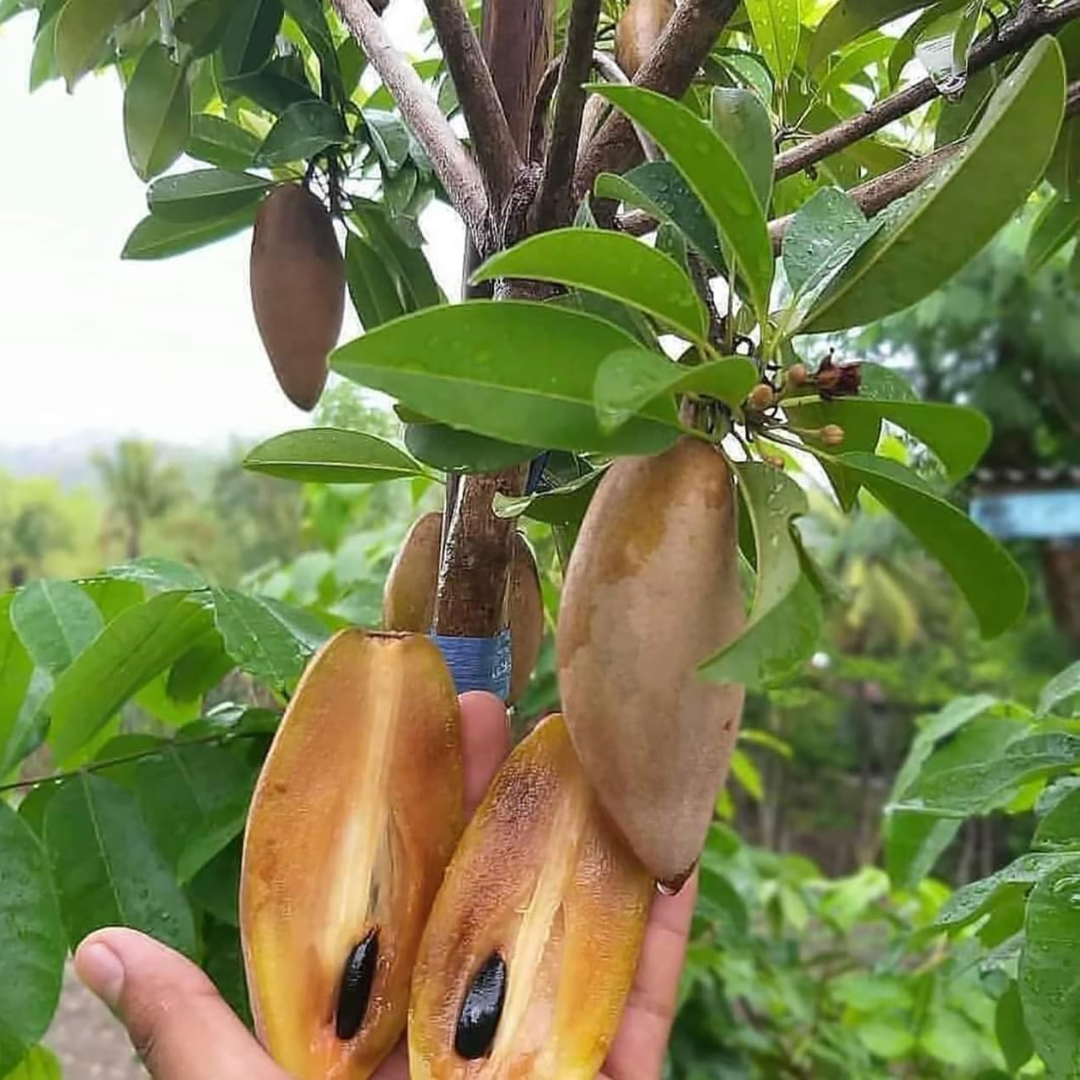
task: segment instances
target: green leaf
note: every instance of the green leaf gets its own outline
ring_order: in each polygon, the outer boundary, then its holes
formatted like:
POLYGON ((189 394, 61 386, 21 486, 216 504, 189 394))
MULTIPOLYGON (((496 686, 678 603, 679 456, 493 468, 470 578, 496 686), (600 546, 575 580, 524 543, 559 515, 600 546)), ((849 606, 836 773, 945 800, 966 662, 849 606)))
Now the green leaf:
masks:
POLYGON ((409 157, 410 149, 410 136, 399 116, 394 112, 378 109, 369 108, 360 110, 374 149, 391 177, 397 174, 409 157))
POLYGON ((240 668, 257 678, 263 679, 279 690, 290 689, 299 677, 314 650, 311 641, 300 635, 287 619, 283 618, 281 608, 262 598, 248 595, 232 589, 214 589, 213 593, 215 622, 229 654, 240 668))
POLYGON ((183 223, 195 223, 219 220, 258 206, 266 192, 274 185, 272 181, 252 174, 218 169, 207 169, 162 178, 153 182, 148 191, 148 201, 151 212, 161 219, 183 223))
POLYGON ((246 96, 257 105, 276 116, 282 115, 289 107, 300 102, 319 100, 308 82, 291 77, 284 65, 272 60, 267 66, 255 72, 226 79, 222 88, 225 92, 246 96))
POLYGON ((178 659, 211 625, 211 616, 206 607, 185 592, 165 592, 125 611, 112 621, 56 682, 51 703, 52 721, 49 738, 57 760, 63 760, 86 743, 134 693, 178 659))
POLYGON ((80 77, 94 68, 102 58, 107 40, 117 26, 133 18, 149 5, 150 0, 68 0, 56 20, 55 47, 58 66, 70 92, 80 77))
POLYGON ((17 593, 11 606, 10 619, 34 664, 55 676, 59 676, 93 640, 105 625, 94 602, 76 585, 67 581, 42 580, 31 583, 17 593))
POLYGON ((205 694, 218 685, 233 668, 233 662, 225 651, 220 635, 216 630, 207 633, 170 667, 164 690, 170 700, 181 703, 192 702, 199 703, 205 694))
POLYGON ((157 260, 188 252, 229 237, 249 228, 254 221, 255 207, 253 206, 229 218, 208 222, 186 223, 168 221, 152 215, 143 219, 132 232, 125 244, 121 257, 130 260, 157 260))
POLYGON ((341 80, 341 73, 334 43, 323 5, 322 0, 283 0, 284 9, 299 26, 319 60, 321 73, 329 79, 342 99, 346 96, 341 80))
POLYGON ((245 458, 244 465, 246 469, 300 482, 366 484, 424 474, 418 463, 397 447, 383 439, 357 431, 332 428, 311 428, 280 434, 258 445, 245 458))
POLYGON ((365 239, 350 231, 347 235, 345 260, 346 274, 350 296, 363 328, 369 331, 384 323, 403 315, 406 311, 391 272, 374 247, 365 239))
MULTIPOLYGON (((779 470, 761 463, 753 462, 737 466, 740 497, 753 528, 757 573, 753 599, 745 628, 739 636, 699 665, 699 674, 716 683, 737 682, 753 686, 761 685, 774 676, 778 665, 784 669, 791 665, 796 643, 802 643, 802 631, 793 637, 788 634, 790 627, 769 617, 783 606, 795 592, 802 576, 799 552, 791 533, 793 519, 807 513, 809 508, 806 495, 796 482, 779 470)), ((809 606, 803 606, 796 614, 801 629, 811 617, 809 606)), ((804 588, 799 601, 809 605, 809 596, 804 588)), ((796 618, 794 608, 789 608, 789 616, 796 618)))
POLYGON ((405 431, 405 446, 420 461, 446 472, 459 473, 473 473, 494 472, 520 464, 537 456, 541 451, 537 448, 510 443, 435 423, 409 423, 405 431))
POLYGON ((785 273, 792 291, 798 294, 819 280, 828 267, 836 264, 837 253, 845 251, 852 254, 865 233, 866 218, 851 196, 838 188, 822 188, 803 204, 795 214, 784 235, 782 243, 782 259, 785 273))
POLYGON ((1040 269, 1075 235, 1080 224, 1080 198, 1068 199, 1059 194, 1044 204, 1033 225, 1025 252, 1025 261, 1027 272, 1032 275, 1040 269))
POLYGON ((933 924, 933 928, 955 933, 1012 900, 1018 894, 1023 895, 1036 883, 1064 866, 1073 864, 1077 858, 1074 853, 1054 854, 1027 853, 991 875, 961 887, 945 902, 933 924))
POLYGON ((739 407, 758 380, 757 366, 742 356, 723 359, 691 367, 677 365, 660 353, 637 347, 618 351, 605 358, 597 370, 594 391, 597 416, 603 430, 609 432, 625 423, 659 398, 681 393, 699 393, 715 398, 734 408, 739 407))
POLYGON ((686 107, 661 94, 631 86, 592 86, 652 135, 687 181, 717 226, 721 236, 730 248, 746 282, 760 319, 767 313, 774 268, 774 260, 765 216, 753 185, 732 149, 705 123, 686 107))
POLYGON ((311 159, 333 145, 340 145, 349 138, 340 114, 324 101, 318 100, 301 101, 289 106, 267 135, 257 155, 258 163, 265 165, 279 165, 311 159))
POLYGON ((195 952, 195 932, 192 913, 169 868, 148 834, 133 795, 113 782, 92 774, 82 773, 65 782, 46 809, 45 838, 60 896, 61 909, 69 940, 73 945, 98 928, 121 925, 139 930, 190 956, 195 952))
POLYGON ((926 6, 926 0, 839 0, 827 13, 818 26, 812 38, 808 57, 807 70, 812 71, 832 54, 865 33, 899 17, 926 6))
POLYGON ((755 40, 765 58, 774 77, 779 84, 785 82, 791 73, 798 48, 800 32, 800 13, 798 0, 746 0, 746 9, 752 25, 755 40))
POLYGON ((21 758, 19 751, 24 740, 20 731, 20 723, 35 667, 9 618, 14 594, 0 595, 0 777, 4 776, 21 758))
POLYGON ((205 588, 207 584, 206 580, 197 570, 178 561, 162 557, 144 556, 125 563, 108 567, 106 573, 109 577, 120 581, 133 582, 155 591, 182 590, 197 590, 205 588))
POLYGON ((129 159, 140 179, 148 180, 164 171, 177 160, 184 150, 190 134, 190 99, 185 68, 173 61, 167 48, 159 44, 151 44, 143 54, 126 90, 124 100, 124 127, 129 159))
POLYGON ((891 881, 899 888, 915 888, 933 869, 938 860, 955 838, 962 824, 961 819, 946 819, 908 810, 895 810, 889 813, 887 826, 886 869, 891 881))
MULTIPOLYGON (((710 117, 712 127, 736 155, 752 184, 762 207, 768 208, 771 196, 774 173, 774 133, 768 112, 758 95, 752 91, 736 88, 714 87, 712 91, 710 117)), ((797 10, 798 0, 755 0, 759 5, 766 8, 793 7, 797 10)))
POLYGON ((283 10, 280 0, 230 0, 232 14, 221 47, 221 58, 226 76, 235 77, 257 72, 271 55, 283 15, 283 10))
POLYGON ((973 0, 968 4, 943 12, 923 27, 914 42, 914 53, 941 94, 949 95, 958 89, 963 92, 966 82, 969 54, 983 12, 984 0, 973 0))
POLYGON ((800 328, 802 332, 819 332, 863 325, 907 307, 940 286, 979 251, 1018 208, 1043 174, 1056 140, 1064 106, 1064 68, 1059 47, 1052 38, 1042 38, 994 93, 983 117, 963 148, 938 172, 903 201, 886 211, 885 223, 857 252, 819 297, 800 328), (995 176, 994 184, 986 184, 988 174, 995 176))
POLYGON ((628 206, 646 211, 659 221, 674 225, 713 267, 719 268, 723 263, 716 229, 700 201, 681 174, 669 161, 642 164, 623 175, 602 173, 597 178, 593 189, 598 197, 616 199, 628 206))
POLYGON ((1064 794, 1039 822, 1032 840, 1032 847, 1053 851, 1069 850, 1080 851, 1080 790, 1071 790, 1064 794))
POLYGON ((1080 662, 1076 662, 1067 668, 1052 679, 1044 688, 1040 696, 1036 715, 1041 718, 1056 710, 1059 705, 1080 693, 1080 662))
POLYGON ((1018 985, 1015 981, 1011 981, 1008 989, 998 1000, 995 1012, 995 1033, 1005 1058, 1010 1074, 1016 1074, 1031 1057, 1035 1049, 1024 1019, 1022 1003, 1018 985))
POLYGON ((896 39, 882 35, 878 35, 850 49, 824 72, 818 83, 817 95, 820 99, 828 100, 829 96, 850 83, 857 83, 865 78, 866 69, 887 60, 896 45, 896 39))
POLYGON ((422 251, 405 239, 397 226, 401 223, 391 221, 384 205, 353 197, 351 218, 386 263, 388 269, 397 281, 407 310, 415 310, 443 303, 443 297, 422 251))
POLYGON ((672 258, 629 236, 606 230, 567 228, 539 234, 489 258, 472 276, 474 283, 506 277, 548 281, 585 288, 636 307, 657 317, 691 340, 702 341, 706 335, 708 317, 689 277, 672 258))
POLYGON ((1046 174, 1046 178, 1060 194, 1072 200, 1080 193, 1080 121, 1075 117, 1067 117, 1063 123, 1053 155, 1046 174))
POLYGON ((600 429, 592 402, 596 369, 608 354, 635 344, 631 337, 607 322, 557 306, 515 301, 497 303, 478 301, 428 309, 385 325, 332 353, 331 364, 336 371, 357 383, 392 394, 406 406, 444 423, 506 441, 560 449, 629 453, 653 453, 670 446, 676 436, 672 408, 651 407, 646 418, 630 422, 609 436, 600 429))
POLYGON ((3 957, 4 978, 0 982, 0 1075, 5 1075, 47 1031, 59 998, 66 952, 66 941, 48 858, 41 844, 27 823, 5 803, 0 802, 0 953, 3 957))
POLYGON ((232 16, 232 6, 230 0, 194 0, 181 10, 174 21, 173 31, 177 40, 188 47, 191 57, 196 58, 210 55, 222 44, 232 16))
POLYGON ((54 1053, 45 1046, 39 1045, 30 1049, 13 1071, 4 1075, 4 1080, 62 1080, 63 1076, 61 1065, 54 1053))
POLYGON ((1034 888, 1028 902, 1025 923, 1025 939, 1020 961, 1018 978, 1024 1018, 1035 1049, 1052 1076, 1074 1077, 1080 1064, 1080 860, 1073 860, 1044 877, 1034 888))
POLYGON ((524 516, 553 525, 563 525, 580 523, 605 469, 596 469, 574 479, 552 490, 514 498, 497 493, 493 502, 493 510, 497 517, 510 518, 524 516))
POLYGON ((864 452, 837 455, 832 461, 853 473, 895 517, 910 530, 952 577, 977 617, 983 636, 989 638, 1001 633, 1023 614, 1027 599, 1027 582, 1023 573, 1009 554, 959 510, 941 499, 918 477, 899 463, 864 452), (993 588, 987 588, 987 582, 993 582, 993 588))
POLYGON ((242 171, 252 164, 261 144, 257 137, 245 129, 220 117, 205 113, 198 113, 191 118, 191 134, 186 149, 188 156, 208 163, 222 169, 242 171))

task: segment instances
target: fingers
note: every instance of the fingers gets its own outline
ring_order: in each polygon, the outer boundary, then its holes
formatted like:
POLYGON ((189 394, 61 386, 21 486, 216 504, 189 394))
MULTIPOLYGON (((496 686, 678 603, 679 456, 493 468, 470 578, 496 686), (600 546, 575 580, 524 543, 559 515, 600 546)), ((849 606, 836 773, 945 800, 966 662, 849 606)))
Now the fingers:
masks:
POLYGON ((209 979, 192 963, 172 950, 133 930, 109 929, 93 934, 80 945, 75 957, 75 969, 84 983, 120 1016, 134 1046, 156 1080, 287 1080, 286 1074, 276 1067, 220 996, 209 979))
POLYGON ((603 1080, 659 1080, 673 1020, 691 920, 697 897, 698 876, 696 872, 676 896, 657 895, 654 899, 645 935, 639 964, 619 1029, 608 1056, 602 1076, 603 1080))
POLYGON ((496 696, 485 692, 474 691, 462 694, 460 698, 463 726, 464 779, 466 813, 471 816, 482 799, 492 779, 509 751, 509 730, 505 705, 496 696))

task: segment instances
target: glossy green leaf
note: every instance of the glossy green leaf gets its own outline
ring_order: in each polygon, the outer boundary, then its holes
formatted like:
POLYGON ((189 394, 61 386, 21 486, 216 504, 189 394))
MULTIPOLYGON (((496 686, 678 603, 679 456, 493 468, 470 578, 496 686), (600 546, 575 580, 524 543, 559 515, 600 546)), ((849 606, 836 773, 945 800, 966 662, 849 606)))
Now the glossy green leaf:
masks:
POLYGON ((784 83, 791 73, 797 54, 800 32, 800 6, 798 0, 746 0, 746 9, 752 25, 755 40, 777 82, 784 83))
POLYGON ((126 241, 121 257, 130 260, 158 260, 185 253, 230 237, 248 229, 254 222, 255 206, 228 218, 207 222, 184 223, 165 220, 152 215, 145 218, 138 224, 126 241))
MULTIPOLYGON (((768 112, 758 95, 752 91, 736 88, 714 87, 710 99, 710 121, 713 128, 736 155, 753 186, 762 207, 769 208, 774 174, 774 132, 768 112)), ((778 0, 782 7, 793 0, 778 0)))
POLYGON ((1059 706, 1080 694, 1080 661, 1071 665, 1054 677, 1044 688, 1040 695, 1036 716, 1043 717, 1051 712, 1059 711, 1059 706))
POLYGON ((714 267, 721 267, 722 261, 717 231, 697 196, 670 162, 661 161, 643 164, 622 175, 602 173, 597 178, 593 189, 598 197, 617 199, 629 207, 644 210, 659 221, 670 223, 680 230, 703 257, 714 267))
POLYGON ((397 447, 383 439, 357 431, 333 428, 310 428, 284 433, 263 442, 250 451, 243 464, 246 469, 301 482, 367 484, 419 475, 423 472, 418 463, 397 447))
POLYGON ((59 676, 93 640, 105 625, 97 607, 81 588, 71 582, 43 579, 29 584, 17 593, 11 606, 10 618, 13 625, 34 664, 55 676, 59 676))
POLYGON ((1042 878, 1075 861, 1076 855, 1072 853, 1051 854, 1027 853, 989 876, 961 887, 944 903, 934 923, 934 927, 955 933, 997 908, 1007 903, 1018 893, 1025 893, 1042 878))
POLYGON ((186 590, 197 590, 205 588, 207 584, 206 579, 192 567, 169 558, 154 556, 143 556, 124 563, 109 566, 105 573, 114 580, 138 583, 153 591, 186 590))
POLYGON ((354 382, 391 394, 404 405, 438 421, 506 441, 560 449, 636 453, 657 452, 673 443, 672 408, 653 407, 646 418, 633 420, 608 436, 599 427, 592 402, 596 369, 608 354, 635 344, 632 338, 611 324, 559 306, 513 301, 497 303, 477 301, 459 305, 431 308, 383 326, 333 353, 331 367, 354 382))
POLYGON ((1025 262, 1028 274, 1034 274, 1040 269, 1071 239, 1075 236, 1080 225, 1080 198, 1065 199, 1059 194, 1044 204, 1032 227, 1025 253, 1025 262))
POLYGON ((55 34, 55 52, 57 63, 70 91, 81 76, 91 70, 102 59, 107 40, 117 26, 139 14, 151 0, 68 0, 57 18, 55 34))
POLYGON ((319 100, 311 86, 306 80, 294 77, 278 62, 272 61, 264 67, 249 74, 227 78, 222 88, 226 93, 244 95, 260 107, 276 116, 282 115, 293 105, 301 102, 319 100))
POLYGON ((245 129, 220 117, 200 112, 192 117, 191 133, 185 152, 191 157, 222 169, 242 171, 252 164, 261 144, 259 139, 245 129))
POLYGON ((14 594, 0 595, 0 776, 4 776, 19 759, 13 744, 20 741, 19 732, 20 723, 35 667, 9 618, 14 594))
POLYGON ((211 615, 204 605, 185 592, 165 592, 126 610, 110 623, 94 641, 56 681, 51 706, 52 722, 49 739, 57 759, 61 761, 84 745, 135 692, 178 659, 211 625, 211 615))
POLYGON ((772 249, 765 217, 752 183, 732 149, 705 123, 686 107, 661 94, 631 86, 600 86, 595 89, 648 131, 688 182, 717 226, 744 278, 759 316, 767 311, 774 269, 772 249))
POLYGON ((1032 847, 1052 851, 1072 850, 1080 853, 1080 790, 1074 789, 1066 792, 1040 820, 1036 829, 1032 842, 1032 847))
POLYGON ((1080 199, 1080 120, 1076 117, 1067 117, 1062 126, 1045 178, 1055 187, 1059 194, 1070 200, 1080 199))
POLYGON ((137 174, 145 181, 157 176, 175 162, 183 152, 190 134, 190 99, 185 68, 173 61, 168 49, 161 44, 151 44, 144 52, 125 92, 124 101, 124 128, 129 158, 137 174))
POLYGON ((232 12, 221 47, 221 57, 225 75, 229 77, 241 76, 257 72, 271 55, 283 15, 281 0, 230 0, 232 12))
POLYGON ((1022 1004, 1018 984, 1013 980, 1006 992, 998 1000, 995 1012, 995 1033, 1011 1074, 1015 1074, 1031 1058, 1034 1047, 1024 1019, 1022 1004))
POLYGON ((362 326, 366 330, 370 330, 405 313, 405 308, 393 277, 385 262, 367 240, 350 231, 347 236, 345 258, 346 274, 350 297, 362 326))
POLYGON ((396 175, 408 159, 411 145, 409 134, 401 119, 396 113, 386 110, 368 108, 362 110, 362 116, 373 146, 390 176, 396 175))
POLYGON ((94 930, 107 926, 125 926, 137 929, 191 956, 195 948, 195 930, 191 909, 146 828, 133 795, 115 783, 94 774, 82 773, 63 783, 46 810, 44 835, 60 897, 61 912, 70 943, 76 944, 94 930))
POLYGON ((321 73, 328 80, 342 98, 345 96, 337 54, 322 0, 282 0, 286 13, 297 23, 319 60, 321 73))
POLYGON ((803 204, 793 217, 785 232, 782 244, 782 259, 786 277, 794 293, 798 294, 819 279, 826 267, 835 262, 837 252, 845 250, 854 253, 854 245, 861 240, 866 228, 866 218, 849 194, 837 188, 822 188, 803 204))
POLYGON ((1080 859, 1074 859, 1045 876, 1035 887, 1028 901, 1018 976, 1024 1019, 1035 1049, 1052 1076, 1074 1077, 1080 1067, 1080 859))
POLYGON ((59 1060, 53 1052, 43 1045, 32 1047, 13 1070, 4 1076, 4 1080, 62 1080, 63 1076, 62 1070, 59 1060))
POLYGON ((832 460, 853 473, 895 517, 910 530, 952 577, 977 617, 983 637, 999 635, 1022 615, 1027 601, 1026 578, 1011 556, 963 513, 941 499, 915 474, 898 463, 863 452, 840 454, 832 460), (987 588, 987 582, 993 582, 993 588, 987 588))
POLYGON ((639 308, 662 320, 691 340, 700 341, 706 336, 708 316, 687 273, 670 257, 629 236, 612 231, 568 228, 539 234, 489 258, 472 276, 476 282, 505 277, 548 281, 585 288, 639 308))
POLYGON ((48 858, 32 828, 10 807, 0 800, 0 953, 3 957, 4 978, 0 982, 0 1075, 5 1075, 47 1031, 59 998, 66 952, 66 941, 48 858))
POLYGON ((265 165, 278 165, 307 160, 319 154, 330 146, 342 144, 348 138, 340 113, 322 100, 296 102, 284 112, 267 135, 257 155, 258 163, 265 165))
POLYGON ((194 0, 181 10, 174 21, 173 31, 177 41, 187 46, 192 57, 204 57, 215 51, 222 43, 231 20, 232 10, 231 0, 194 0))
POLYGON ((831 93, 849 84, 864 78, 866 69, 882 62, 889 57, 896 44, 895 38, 882 35, 877 35, 849 50, 836 60, 826 71, 822 72, 816 93, 821 99, 828 100, 831 93))
POLYGON ((980 123, 963 148, 941 170, 887 214, 886 223, 858 251, 817 300, 801 328, 806 333, 864 325, 906 307, 944 283, 986 244, 1022 203, 1042 175, 1055 144, 1064 105, 1064 68, 1059 48, 1053 38, 1040 39, 995 93, 980 123), (987 174, 996 177, 993 184, 985 183, 987 174))
POLYGON ((926 0, 838 0, 818 25, 811 42, 807 66, 809 71, 813 71, 832 54, 866 33, 894 19, 926 6, 926 0))
POLYGON ((386 264, 396 281, 407 310, 412 311, 442 303, 444 299, 421 249, 407 241, 399 230, 401 223, 390 220, 385 206, 353 197, 351 217, 386 264))
POLYGON ((745 627, 739 637, 700 664, 699 673, 713 683, 737 682, 752 686, 760 686, 776 675, 777 669, 791 666, 796 644, 804 642, 805 634, 790 635, 791 626, 770 617, 788 603, 790 617, 804 627, 813 618, 808 594, 803 589, 798 612, 793 611, 796 601, 792 599, 802 578, 799 553, 791 534, 792 520, 809 512, 806 493, 785 473, 768 465, 753 462, 737 466, 740 497, 753 531, 757 570, 753 599, 745 627))
POLYGON ((691 367, 679 366, 658 352, 638 348, 620 350, 605 358, 597 371, 594 392, 598 420, 605 431, 612 431, 659 398, 681 393, 698 393, 721 400, 731 408, 739 407, 758 380, 757 367, 746 358, 734 357, 691 367))
POLYGON ((252 174, 221 169, 208 169, 164 177, 153 182, 148 191, 148 201, 151 212, 162 219, 182 223, 195 223, 219 220, 258 206, 265 194, 273 186, 273 181, 252 174))
POLYGON ((405 444, 410 453, 418 460, 443 471, 458 473, 494 472, 520 464, 537 456, 539 449, 506 442, 436 423, 409 423, 405 431, 405 444))

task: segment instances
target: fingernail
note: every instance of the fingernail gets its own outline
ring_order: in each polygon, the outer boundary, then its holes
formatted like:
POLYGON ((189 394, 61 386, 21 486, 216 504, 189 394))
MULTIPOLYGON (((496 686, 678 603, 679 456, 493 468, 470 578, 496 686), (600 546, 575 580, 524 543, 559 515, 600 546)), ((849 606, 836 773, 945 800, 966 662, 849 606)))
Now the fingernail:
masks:
POLYGON ((117 1008, 122 990, 125 974, 121 960, 115 952, 104 943, 92 941, 80 946, 75 957, 75 969, 82 982, 106 1004, 113 1010, 117 1008))

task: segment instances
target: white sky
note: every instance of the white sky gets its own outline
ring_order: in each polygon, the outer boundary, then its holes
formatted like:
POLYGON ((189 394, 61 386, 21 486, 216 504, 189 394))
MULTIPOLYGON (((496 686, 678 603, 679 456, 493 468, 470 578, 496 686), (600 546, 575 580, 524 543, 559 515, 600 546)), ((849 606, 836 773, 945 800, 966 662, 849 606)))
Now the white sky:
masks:
MULTIPOLYGON (((145 188, 128 165, 122 129, 120 87, 114 74, 84 79, 70 98, 56 81, 29 95, 27 88, 34 14, 20 16, 0 28, 0 143, 5 161, 0 173, 0 445, 41 444, 83 431, 135 434, 181 444, 217 443, 231 434, 256 436, 305 425, 308 416, 288 404, 276 386, 250 312, 247 265, 250 233, 170 260, 126 263, 118 257, 128 233, 145 214, 145 188)), ((451 296, 460 274, 460 239, 449 210, 424 219, 428 238, 438 237, 435 272, 451 296)), ((356 321, 346 321, 345 338, 356 333, 356 321)))

